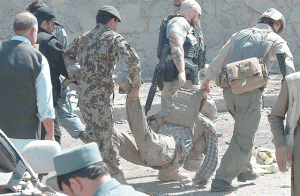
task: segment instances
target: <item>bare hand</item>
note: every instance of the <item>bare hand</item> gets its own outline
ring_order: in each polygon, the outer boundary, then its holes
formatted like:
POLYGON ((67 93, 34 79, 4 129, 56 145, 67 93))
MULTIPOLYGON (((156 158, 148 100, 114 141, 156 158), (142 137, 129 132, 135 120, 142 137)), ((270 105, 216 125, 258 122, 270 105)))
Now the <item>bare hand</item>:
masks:
POLYGON ((292 160, 290 151, 288 147, 286 146, 282 146, 277 149, 276 150, 276 157, 278 166, 280 171, 282 172, 286 172, 287 170, 287 163, 288 163, 292 164, 292 160))
POLYGON ((46 140, 50 140, 55 141, 54 135, 50 135, 47 133, 46 132, 45 139, 46 140))
POLYGON ((180 72, 178 75, 179 82, 181 87, 183 87, 186 83, 186 76, 185 72, 180 72))
POLYGON ((208 94, 210 91, 209 85, 210 81, 210 79, 206 77, 205 77, 202 82, 200 89, 205 89, 208 94))
POLYGON ((139 94, 139 89, 137 88, 133 88, 130 94, 128 94, 128 96, 131 100, 135 101, 137 98, 139 94))
POLYGON ((208 68, 209 66, 209 64, 205 64, 203 68, 201 69, 200 70, 200 75, 203 75, 208 68))

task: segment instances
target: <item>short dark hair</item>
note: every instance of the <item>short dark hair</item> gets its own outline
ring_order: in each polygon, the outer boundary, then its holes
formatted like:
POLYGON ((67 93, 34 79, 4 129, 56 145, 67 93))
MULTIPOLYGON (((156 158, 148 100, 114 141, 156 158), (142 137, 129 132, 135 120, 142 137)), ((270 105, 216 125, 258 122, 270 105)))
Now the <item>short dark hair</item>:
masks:
POLYGON ((46 21, 48 25, 49 23, 49 21, 47 20, 38 20, 38 27, 40 27, 40 25, 44 22, 42 21, 46 21))
POLYGON ((110 174, 110 169, 108 165, 104 162, 103 161, 91 165, 87 167, 74 171, 70 173, 65 174, 58 176, 57 177, 57 183, 59 187, 59 188, 62 192, 62 182, 68 186, 69 188, 70 186, 70 184, 69 179, 72 178, 78 177, 87 178, 93 180, 106 174, 110 174))
POLYGON ((109 14, 98 13, 96 17, 96 22, 102 24, 106 24, 112 19, 110 18, 114 18, 116 21, 120 20, 115 16, 114 15, 107 13, 109 14))
POLYGON ((47 6, 44 2, 40 0, 37 0, 33 2, 27 7, 26 11, 27 9, 30 13, 35 14, 37 9, 41 7, 47 7, 47 6))
POLYGON ((28 12, 25 12, 18 14, 15 19, 13 23, 13 27, 14 31, 24 31, 31 30, 36 24, 37 26, 37 21, 36 17, 32 14, 28 12))

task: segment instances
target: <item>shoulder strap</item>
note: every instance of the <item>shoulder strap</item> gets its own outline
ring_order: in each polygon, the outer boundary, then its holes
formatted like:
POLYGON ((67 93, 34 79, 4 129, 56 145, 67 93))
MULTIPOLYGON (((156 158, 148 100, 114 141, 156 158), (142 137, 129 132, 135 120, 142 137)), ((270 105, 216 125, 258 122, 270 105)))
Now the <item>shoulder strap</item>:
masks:
POLYGON ((169 15, 165 20, 167 21, 167 23, 172 19, 175 17, 182 17, 186 19, 189 24, 190 24, 190 23, 186 17, 187 16, 185 16, 181 14, 173 14, 169 15))

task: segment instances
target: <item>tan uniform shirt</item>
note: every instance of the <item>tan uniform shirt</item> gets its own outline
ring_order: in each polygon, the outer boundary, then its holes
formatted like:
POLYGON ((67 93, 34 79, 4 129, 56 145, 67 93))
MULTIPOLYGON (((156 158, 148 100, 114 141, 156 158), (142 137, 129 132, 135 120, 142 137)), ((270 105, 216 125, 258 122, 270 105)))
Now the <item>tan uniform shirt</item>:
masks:
MULTIPOLYGON (((277 34, 273 32, 272 32, 268 34, 267 38, 268 46, 266 51, 269 56, 270 61, 278 60, 277 59, 276 53, 280 52, 284 52, 288 55, 285 61, 286 63, 286 74, 294 73, 295 71, 293 60, 293 57, 289 47, 287 43, 282 37, 277 34)), ((219 55, 212 61, 205 73, 205 77, 206 76, 211 80, 215 80, 215 79, 221 72, 221 68, 225 66, 226 64, 230 63, 235 38, 237 34, 236 32, 222 48, 220 51, 219 55)), ((271 30, 272 29, 268 26, 270 25, 262 24, 258 24, 252 29, 267 29, 271 30)), ((268 71, 269 70, 270 70, 272 64, 267 64, 268 71)))
POLYGON ((289 95, 287 82, 285 81, 284 81, 281 88, 281 91, 272 109, 272 111, 270 115, 268 115, 268 117, 273 135, 274 137, 273 141, 276 148, 276 149, 282 146, 286 146, 287 145, 285 140, 284 131, 284 125, 285 115, 288 109, 289 99, 289 95))

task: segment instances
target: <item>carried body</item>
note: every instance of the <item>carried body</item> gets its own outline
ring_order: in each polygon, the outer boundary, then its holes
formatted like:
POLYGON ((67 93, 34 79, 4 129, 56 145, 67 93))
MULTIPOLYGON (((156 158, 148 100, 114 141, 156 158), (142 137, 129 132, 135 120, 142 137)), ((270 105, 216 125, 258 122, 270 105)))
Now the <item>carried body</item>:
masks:
POLYGON ((133 163, 154 168, 159 170, 158 178, 163 181, 169 181, 176 180, 189 182, 189 177, 182 174, 178 170, 181 166, 190 171, 197 171, 194 179, 197 184, 206 183, 214 172, 218 162, 218 156, 217 139, 214 125, 209 118, 213 119, 216 112, 215 106, 208 103, 206 99, 201 101, 202 97, 204 91, 192 91, 180 90, 172 97, 172 106, 152 116, 147 120, 139 100, 133 101, 127 98, 126 107, 127 118, 133 137, 125 131, 117 130, 120 141, 120 155, 127 160, 133 163), (206 118, 202 113, 208 116, 206 118), (202 108, 200 113, 200 107, 202 108))

